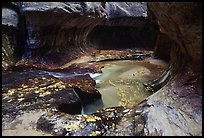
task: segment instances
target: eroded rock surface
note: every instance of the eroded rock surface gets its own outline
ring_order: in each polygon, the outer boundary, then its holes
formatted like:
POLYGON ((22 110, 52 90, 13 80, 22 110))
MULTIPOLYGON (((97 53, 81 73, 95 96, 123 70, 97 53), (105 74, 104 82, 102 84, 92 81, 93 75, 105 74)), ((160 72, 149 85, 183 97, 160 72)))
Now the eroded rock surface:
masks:
MULTIPOLYGON (((25 16, 26 27, 28 32, 28 43, 27 50, 24 54, 24 59, 20 61, 20 64, 27 66, 28 64, 42 68, 58 68, 62 65, 85 54, 90 54, 91 49, 95 47, 89 45, 88 36, 93 29, 95 27, 100 24, 106 25, 107 22, 111 26, 115 26, 119 25, 128 26, 131 24, 138 29, 138 27, 145 28, 141 30, 146 30, 148 22, 147 19, 147 4, 144 2, 138 2, 134 3, 130 2, 92 2, 52 2, 48 3, 44 2, 37 3, 21 2, 21 9, 25 16), (118 22, 118 18, 125 18, 125 19, 118 22), (109 21, 109 19, 117 20, 115 21, 109 21)), ((149 36, 146 38, 153 37, 150 40, 154 39, 154 35, 149 36)), ((134 47, 135 45, 131 46, 134 47)))
POLYGON ((25 41, 26 37, 25 39, 24 31, 25 27, 23 23, 23 20, 19 11, 19 9, 17 3, 13 2, 6 2, 2 4, 2 69, 3 71, 7 70, 11 67, 13 67, 18 60, 21 59, 22 54, 24 51, 23 46, 24 48, 25 41))
POLYGON ((202 25, 202 12, 201 3, 164 3, 149 3, 150 7, 155 14, 158 19, 162 32, 166 34, 168 37, 177 43, 171 46, 170 61, 170 70, 171 80, 161 89, 147 99, 147 103, 149 106, 144 110, 143 114, 147 114, 147 119, 146 126, 147 131, 146 135, 202 135, 202 67, 202 49, 201 41, 202 35, 201 31, 202 25))
POLYGON ((14 26, 12 27, 17 28, 18 26, 18 22, 19 18, 18 20, 19 16, 18 18, 18 12, 17 14, 14 10, 6 8, 3 8, 2 11, 2 25, 14 26))
POLYGON ((37 77, 23 80, 19 82, 14 83, 13 85, 8 88, 4 87, 3 92, 2 102, 3 122, 3 126, 7 124, 9 122, 8 120, 12 121, 18 115, 20 115, 27 111, 35 110, 40 109, 56 109, 62 112, 72 114, 80 114, 82 109, 82 105, 85 105, 94 101, 95 100, 100 98, 100 93, 97 93, 96 89, 95 92, 89 93, 85 91, 83 91, 75 86, 75 88, 71 87, 71 84, 63 82, 58 79, 52 77, 46 76, 48 77, 37 77), (89 98, 92 97, 92 99, 89 98))
MULTIPOLYGON (((162 55, 163 50, 170 50, 170 62, 167 75, 162 76, 170 79, 160 78, 166 85, 158 91, 138 105, 131 107, 116 107, 100 110, 93 114, 87 115, 70 115, 70 110, 77 107, 73 114, 80 114, 81 105, 101 97, 95 88, 95 82, 87 75, 75 76, 62 80, 51 77, 35 77, 18 82, 14 81, 16 84, 3 87, 2 94, 3 130, 8 129, 14 129, 21 120, 21 115, 25 115, 25 111, 38 113, 35 119, 36 123, 33 127, 53 135, 73 135, 94 136, 98 135, 113 136, 124 135, 133 136, 160 135, 164 136, 169 135, 202 135, 202 63, 201 52, 202 48, 201 44, 202 34, 202 8, 200 3, 149 3, 149 7, 155 15, 160 28, 160 36, 157 40, 157 45, 155 54, 163 58, 168 58, 169 51, 164 51, 167 55, 162 55), (170 44, 163 48, 163 44, 170 44)), ((150 24, 145 24, 148 17, 146 3, 138 3, 124 2, 120 3, 114 2, 107 3, 101 2, 54 2, 48 3, 44 2, 36 3, 23 2, 20 7, 25 15, 26 26, 28 33, 28 44, 24 57, 28 58, 20 61, 18 65, 48 69, 64 69, 71 71, 84 69, 86 73, 89 69, 95 72, 100 71, 101 67, 83 64, 104 60, 121 59, 137 59, 141 60, 152 53, 145 54, 132 50, 118 50, 113 54, 112 50, 107 51, 91 49, 87 42, 87 37, 96 25, 108 26, 119 26, 144 27, 142 30, 150 24), (72 60, 87 53, 92 56, 84 56, 87 61, 82 63, 80 59, 72 60)), ((10 58, 13 53, 13 46, 8 47, 8 32, 4 30, 2 39, 4 43, 2 47, 4 63, 5 68, 10 61, 10 58)), ((6 18, 5 9, 3 10, 4 19, 10 21, 10 17, 6 18)), ((157 34, 159 30, 153 30, 149 27, 149 31, 155 31, 152 35, 157 34)), ((13 12, 9 12, 12 17, 16 17, 13 12)), ((15 25, 16 18, 11 25, 15 25)), ((97 31, 91 35, 97 34, 100 29, 97 31)), ((6 24, 3 20, 1 24, 6 24)), ((153 45, 155 41, 151 41, 153 45)))
POLYGON ((13 56, 14 56, 14 49, 17 48, 17 32, 19 20, 19 17, 17 12, 11 9, 7 8, 2 8, 2 61, 3 59, 2 65, 2 69, 5 70, 9 68, 10 66, 14 66, 15 60, 13 56))
POLYGON ((16 28, 10 27, 4 27, 3 25, 2 30, 2 70, 5 70, 9 68, 10 67, 15 65, 14 62, 13 53, 14 55, 14 48, 16 44, 16 39, 15 34, 14 34, 16 30, 14 29, 16 28))
POLYGON ((140 136, 143 135, 143 130, 145 123, 144 117, 140 115, 141 111, 139 110, 135 111, 135 109, 134 108, 120 107, 116 107, 112 108, 109 108, 98 111, 96 113, 89 115, 81 114, 83 115, 78 115, 72 116, 74 115, 63 114, 55 111, 51 111, 41 116, 37 123, 37 128, 46 132, 48 132, 54 135, 80 136, 132 136, 136 135, 140 136))

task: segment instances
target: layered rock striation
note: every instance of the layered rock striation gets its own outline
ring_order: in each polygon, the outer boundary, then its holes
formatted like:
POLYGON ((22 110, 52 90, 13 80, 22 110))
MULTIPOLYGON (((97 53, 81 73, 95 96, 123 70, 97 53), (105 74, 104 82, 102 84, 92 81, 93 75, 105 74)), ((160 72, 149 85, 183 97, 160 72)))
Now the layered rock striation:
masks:
POLYGON ((147 99, 147 103, 148 107, 144 110, 143 114, 147 116, 146 129, 147 135, 202 135, 202 40, 202 3, 176 3, 172 2, 166 3, 161 2, 159 3, 149 3, 149 6, 155 15, 158 20, 161 32, 168 36, 173 42, 171 46, 170 59, 170 64, 167 75, 166 73, 161 80, 168 76, 170 76, 169 80, 165 86, 147 99))
POLYGON ((27 32, 27 48, 22 61, 16 65, 32 65, 43 68, 57 68, 73 59, 92 51, 94 49, 105 49, 103 48, 114 49, 128 47, 130 48, 135 47, 153 47, 156 39, 156 34, 157 32, 148 18, 148 12, 147 3, 143 2, 93 2, 44 2, 36 3, 22 2, 20 7, 25 17, 27 32), (131 34, 127 31, 132 29, 131 34), (105 36, 102 34, 108 34, 105 36), (122 41, 117 40, 124 40, 122 41))

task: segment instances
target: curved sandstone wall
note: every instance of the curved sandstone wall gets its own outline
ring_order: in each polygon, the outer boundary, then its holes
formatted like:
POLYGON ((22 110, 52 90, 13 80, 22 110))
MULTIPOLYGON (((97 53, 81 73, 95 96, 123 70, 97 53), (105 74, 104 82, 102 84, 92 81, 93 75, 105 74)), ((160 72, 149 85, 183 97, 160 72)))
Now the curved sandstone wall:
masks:
MULTIPOLYGON (((144 34, 143 37, 144 39, 145 33, 149 31, 149 37, 151 46, 155 43, 154 41, 156 34, 156 30, 154 33, 150 33, 154 29, 148 27, 150 21, 148 19, 148 14, 147 3, 143 2, 74 2, 42 2, 38 3, 32 2, 22 2, 21 5, 22 12, 24 13, 27 31, 28 32, 27 41, 27 49, 23 56, 33 60, 31 64, 44 64, 45 68, 54 67, 58 67, 81 55, 82 55, 94 48, 98 45, 103 48, 100 43, 97 39, 105 40, 96 26, 98 25, 115 27, 120 26, 126 27, 130 27, 134 28, 134 32, 130 36, 135 44, 130 47, 135 47, 138 45, 143 46, 146 40, 139 40, 142 43, 137 43, 135 42, 143 36, 138 34, 138 30, 144 34), (138 37, 134 38, 136 33, 138 37), (96 36, 95 34, 94 30, 96 31, 96 36)), ((109 33, 105 29, 102 33, 104 34, 109 33)), ((118 36, 114 37, 114 41, 118 40, 118 36)), ((116 43, 109 47, 117 47, 116 43)), ((131 41, 123 37, 122 38, 124 39, 131 42, 131 41)), ((111 31, 117 31, 115 30, 111 28, 111 31)), ((119 32, 123 32, 122 28, 119 32)), ((109 34, 108 38, 110 36, 113 34, 109 34)), ((108 41, 111 37, 107 39, 108 41)))

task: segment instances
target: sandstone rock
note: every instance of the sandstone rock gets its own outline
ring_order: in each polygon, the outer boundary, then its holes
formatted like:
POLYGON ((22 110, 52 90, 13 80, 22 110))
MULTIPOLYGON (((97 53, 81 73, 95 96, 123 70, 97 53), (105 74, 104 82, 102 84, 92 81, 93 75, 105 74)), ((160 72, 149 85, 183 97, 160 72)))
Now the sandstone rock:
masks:
MULTIPOLYGON (((143 114, 146 114, 147 118, 146 119, 146 130, 147 130, 145 135, 151 135, 157 133, 156 135, 169 136, 187 136, 192 135, 197 136, 202 135, 202 115, 201 110, 202 110, 201 106, 202 106, 201 96, 197 95, 196 97, 195 95, 195 91, 189 91, 188 89, 188 96, 180 96, 181 91, 178 91, 177 89, 169 87, 170 86, 164 86, 164 87, 154 94, 148 98, 147 103, 150 107, 145 108, 143 114)), ((174 84, 171 85, 175 85, 175 82, 174 84)))
POLYGON ((50 66, 58 66, 64 63, 83 54, 86 43, 86 39, 87 35, 92 29, 99 22, 104 19, 102 10, 101 6, 96 4, 98 8, 94 7, 94 5, 81 2, 66 3, 60 2, 54 2, 48 3, 44 2, 36 3, 22 2, 22 10, 25 16, 27 26, 28 34, 28 49, 31 54, 31 56, 36 63, 50 64, 50 66), (53 53, 58 61, 56 62, 52 62, 56 60, 52 58, 53 53))
MULTIPOLYGON (((65 63, 84 54, 90 47, 89 43, 87 40, 88 35, 92 30, 96 26, 100 24, 102 25, 117 26, 131 26, 138 27, 136 30, 137 32, 139 27, 145 30, 149 30, 150 33, 152 29, 151 27, 148 29, 148 24, 146 19, 148 10, 146 2, 52 2, 48 3, 44 2, 37 3, 21 2, 21 8, 25 16, 26 23, 28 32, 28 51, 24 53, 25 57, 28 55, 31 57, 32 64, 36 64, 38 63, 50 66, 56 68, 65 63), (56 59, 52 59, 52 55, 55 55, 56 59)), ((143 31, 141 37, 148 38, 148 42, 147 46, 151 45, 155 38, 155 32, 147 36, 143 31)), ((138 41, 142 43, 137 43, 132 46, 139 45, 143 46, 145 41, 138 41)), ((132 39, 133 35, 130 36, 132 39)))
POLYGON ((109 19, 110 18, 127 17, 147 17, 147 6, 146 2, 106 2, 105 5, 105 9, 107 13, 109 19))
POLYGON ((18 15, 14 10, 6 8, 2 8, 2 25, 11 26, 15 28, 18 28, 18 24, 19 16, 18 15))
MULTIPOLYGON (((202 34, 202 8, 200 3, 150 3, 149 6, 156 17, 160 26, 161 32, 168 36, 173 45, 171 45, 170 60, 169 73, 159 80, 166 81, 165 77, 171 79, 164 87, 148 98, 137 106, 131 108, 127 107, 117 107, 101 110, 96 113, 89 115, 74 115, 66 114, 73 107, 67 105, 81 105, 80 99, 85 103, 90 100, 92 90, 96 92, 91 88, 96 85, 91 80, 86 81, 87 78, 81 80, 77 79, 77 86, 83 86, 79 83, 88 84, 92 87, 85 87, 90 93, 81 89, 69 89, 67 94, 66 87, 59 85, 52 85, 48 84, 46 91, 35 87, 35 82, 38 84, 38 79, 33 80, 34 87, 28 87, 32 90, 27 91, 26 84, 21 87, 14 87, 17 89, 4 89, 2 102, 3 124, 10 122, 13 119, 23 110, 30 110, 38 108, 50 109, 50 111, 41 116, 37 123, 37 129, 48 132, 54 135, 81 135, 85 136, 94 135, 127 135, 131 136, 136 135, 160 135, 164 136, 169 135, 202 135, 202 66, 201 62, 202 48, 201 44, 202 34), (51 104, 58 109, 50 108, 51 104), (52 89, 51 92, 47 90, 48 87, 52 89), (36 105, 36 95, 38 100, 36 105), (79 98, 75 93, 78 93, 79 98)), ((51 65, 61 64, 83 54, 87 46, 87 36, 96 25, 117 26, 121 25, 125 26, 129 24, 133 27, 136 22, 136 27, 143 27, 146 22, 147 9, 145 3, 118 3, 112 2, 108 3, 98 2, 93 3, 89 2, 70 2, 32 3, 22 2, 22 9, 25 15, 28 32, 28 48, 31 52, 34 62, 39 63, 47 64, 53 61, 51 65), (136 16, 137 21, 133 20, 136 16), (110 19, 110 22, 104 19, 110 19), (138 11, 135 7, 139 7, 138 11)), ((157 49, 159 55, 163 51, 162 44, 159 43, 157 49)), ((164 44, 170 41, 166 39, 162 39, 164 44)), ((150 28, 150 31, 154 30, 153 36, 158 31, 150 28)), ((101 97, 97 93, 97 97, 101 97)))
POLYGON ((146 120, 145 135, 160 135, 165 136, 169 135, 180 136, 198 136, 202 135, 202 91, 202 71, 201 63, 202 61, 201 56, 202 52, 201 51, 202 47, 201 42, 202 35, 201 31, 202 25, 201 26, 202 12, 201 3, 164 3, 150 3, 149 5, 153 12, 156 16, 158 20, 159 24, 161 28, 161 32, 165 33, 170 39, 174 40, 176 44, 171 46, 170 61, 170 71, 171 80, 162 88, 154 94, 147 98, 147 106, 144 110, 142 114, 146 116, 146 120))
POLYGON ((157 40, 155 45, 154 56, 155 58, 162 59, 168 61, 170 60, 170 54, 171 46, 174 45, 174 41, 172 40, 167 36, 161 33, 159 35, 158 33, 157 40))
POLYGON ((19 11, 18 4, 14 2, 6 2, 2 4, 2 59, 3 57, 2 65, 2 69, 5 70, 9 69, 9 68, 14 66, 15 62, 17 62, 21 56, 24 51, 22 48, 24 47, 25 38, 24 33, 24 27, 22 21, 23 20, 21 16, 19 11))
POLYGON ((196 3, 191 2, 187 3, 165 3, 160 2, 159 4, 149 3, 150 7, 157 17, 161 28, 161 31, 169 36, 169 37, 177 42, 181 48, 181 52, 188 55, 193 59, 191 60, 197 60, 201 59, 202 52, 201 51, 202 46, 201 42, 202 34, 202 11, 201 13, 202 8, 201 3, 196 3), (174 11, 176 10, 177 12, 174 11))
POLYGON ((75 91, 79 96, 82 101, 83 105, 85 105, 93 102, 101 98, 101 95, 95 87, 96 84, 94 80, 88 75, 80 75, 78 76, 72 77, 62 80, 65 82, 74 88, 75 88, 75 91))
MULTIPOLYGON (((28 79, 22 80, 24 81, 14 83, 12 87, 11 86, 3 91, 2 101, 3 103, 2 107, 3 119, 10 115, 10 118, 14 117, 14 119, 16 115, 22 114, 27 111, 35 110, 40 109, 57 109, 63 112, 71 114, 79 114, 81 113, 82 105, 81 99, 79 97, 75 92, 73 88, 68 87, 66 84, 59 80, 55 78, 49 77, 41 77, 39 78, 35 77, 37 78, 28 79)), ((2 122, 5 123, 9 123, 7 122, 2 122)))
POLYGON ((19 19, 18 15, 14 10, 6 8, 2 8, 2 42, 2 59, 3 57, 2 65, 2 69, 5 70, 9 68, 9 67, 14 65, 14 60, 13 56, 14 54, 14 50, 17 46, 17 31, 18 27, 19 19))
POLYGON ((37 129, 41 130, 45 132, 48 132, 54 135, 78 136, 131 136, 136 135, 140 136, 143 135, 144 121, 144 117, 138 114, 136 115, 134 111, 134 108, 130 108, 126 113, 124 107, 112 107, 114 108, 109 108, 97 111, 96 113, 88 115, 84 114, 80 115, 71 115, 65 114, 55 111, 49 111, 53 114, 49 117, 48 113, 43 114, 39 119, 37 123, 37 129), (47 127, 44 126, 49 126, 47 127))
POLYGON ((3 25, 2 30, 2 70, 6 70, 10 67, 14 65, 14 60, 13 56, 14 52, 14 48, 16 45, 16 38, 15 34, 16 32, 15 28, 9 27, 4 27, 3 25))

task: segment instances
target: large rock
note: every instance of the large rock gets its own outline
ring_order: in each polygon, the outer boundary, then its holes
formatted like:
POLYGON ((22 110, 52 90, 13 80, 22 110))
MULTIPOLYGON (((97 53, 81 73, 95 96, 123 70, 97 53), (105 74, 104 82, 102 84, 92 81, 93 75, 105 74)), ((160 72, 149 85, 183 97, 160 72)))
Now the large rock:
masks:
POLYGON ((14 65, 14 58, 13 60, 14 48, 16 44, 15 30, 16 32, 15 28, 5 27, 3 25, 2 30, 2 70, 6 70, 10 67, 14 65))
MULTIPOLYGON (((202 51, 202 47, 201 43, 202 35, 202 3, 176 3, 172 2, 166 3, 160 2, 162 3, 149 3, 149 7, 153 12, 158 20, 160 27, 161 32, 167 35, 170 39, 174 41, 171 46, 170 59, 170 66, 167 74, 171 76, 170 81, 161 89, 147 99, 147 106, 144 110, 142 114, 146 115, 146 120, 145 135, 160 135, 164 136, 168 135, 179 136, 185 136, 194 135, 192 136, 202 135, 202 57, 201 59, 202 51)), ((169 78, 165 74, 162 79, 169 78)))
POLYGON ((95 27, 88 37, 88 40, 92 46, 98 49, 114 49, 137 48, 146 48, 153 49, 153 48, 155 44, 158 31, 158 27, 151 20, 148 7, 146 2, 106 2, 105 5, 105 10, 107 14, 107 19, 102 21, 99 25, 95 27))
POLYGON ((85 105, 91 103, 96 100, 101 99, 101 95, 97 89, 95 88, 96 84, 96 82, 88 75, 78 75, 80 76, 76 76, 68 78, 63 80, 65 82, 71 86, 75 88, 75 92, 78 94, 82 101, 83 105, 85 105))
POLYGON ((19 17, 16 11, 15 11, 11 9, 6 8, 2 8, 2 25, 11 26, 15 27, 13 28, 18 28, 18 23, 19 17))
MULTIPOLYGON (((127 26, 136 27, 133 32, 130 36, 130 38, 134 38, 135 32, 141 32, 141 37, 137 37, 134 42, 138 42, 136 40, 142 38, 146 38, 149 40, 140 40, 141 43, 135 43, 132 47, 139 45, 142 47, 147 41, 149 42, 146 46, 151 46, 154 44, 156 34, 152 28, 153 27, 148 27, 150 23, 148 19, 148 14, 147 3, 143 2, 48 2, 50 3, 44 2, 37 3, 33 2, 21 2, 21 8, 25 16, 26 23, 28 32, 28 44, 27 51, 24 53, 25 57, 31 57, 34 62, 29 62, 38 66, 43 66, 45 68, 57 68, 62 65, 71 60, 80 56, 90 49, 89 41, 86 40, 88 36, 95 26, 99 25, 112 26, 127 26), (145 31, 147 31, 149 35, 145 35, 145 31), (149 32, 153 31, 153 33, 149 32)), ((26 65, 27 61, 20 63, 26 65)), ((101 37, 99 33, 96 37, 101 37)), ((94 37, 88 37, 94 40, 94 37)), ((113 40, 117 40, 115 36, 113 40)), ((107 34, 107 31, 103 32, 107 34)), ((130 39, 124 39, 128 41, 130 39)))
POLYGON ((199 60, 201 59, 202 51, 202 21, 202 4, 200 3, 170 3, 163 3, 161 2, 156 4, 152 3, 149 4, 151 9, 152 9, 158 19, 160 27, 162 32, 168 35, 169 37, 170 38, 174 40, 178 43, 182 53, 185 54, 189 55, 192 60, 199 60), (174 11, 176 10, 177 12, 174 11))
POLYGON ((25 57, 29 57, 31 56, 34 60, 36 64, 40 64, 44 63, 46 67, 58 66, 63 64, 83 54, 84 49, 86 44, 86 39, 87 35, 92 29, 99 22, 104 19, 104 15, 103 10, 100 4, 92 4, 77 2, 66 3, 62 2, 35 2, 23 2, 21 8, 25 16, 27 31, 28 29, 28 45, 27 49, 29 49, 24 53, 25 57))
POLYGON ((147 17, 147 3, 145 2, 107 2, 104 4, 105 8, 108 18, 112 18, 125 17, 147 17))
POLYGON ((24 27, 23 20, 21 16, 19 11, 18 4, 14 2, 6 2, 2 4, 2 68, 3 70, 7 70, 10 67, 14 66, 15 62, 21 58, 21 56, 24 50, 22 49, 24 46, 25 42, 24 27))
POLYGON ((35 110, 40 109, 57 109, 63 112, 71 114, 79 114, 81 113, 82 105, 81 99, 79 97, 75 92, 73 88, 71 88, 61 81, 55 78, 51 77, 34 77, 36 78, 31 78, 23 80, 13 83, 13 85, 3 89, 2 100, 3 125, 8 124, 7 117, 9 121, 10 120, 15 119, 16 115, 22 114, 27 111, 35 110))
POLYGON ((14 60, 13 56, 14 54, 14 50, 17 46, 17 36, 18 22, 19 18, 17 12, 11 9, 7 8, 2 8, 2 69, 5 70, 9 68, 9 67, 14 65, 14 60))

